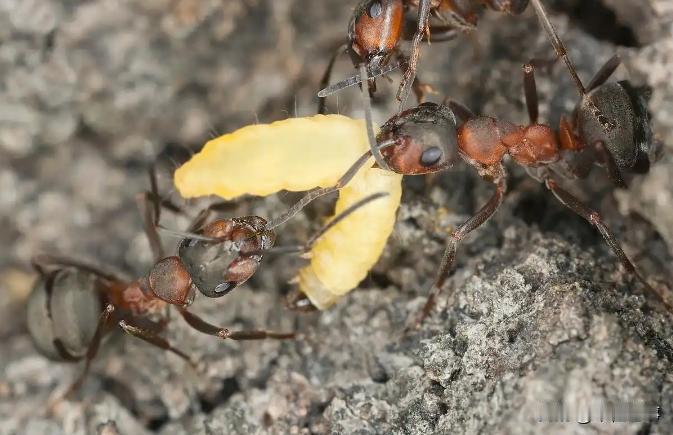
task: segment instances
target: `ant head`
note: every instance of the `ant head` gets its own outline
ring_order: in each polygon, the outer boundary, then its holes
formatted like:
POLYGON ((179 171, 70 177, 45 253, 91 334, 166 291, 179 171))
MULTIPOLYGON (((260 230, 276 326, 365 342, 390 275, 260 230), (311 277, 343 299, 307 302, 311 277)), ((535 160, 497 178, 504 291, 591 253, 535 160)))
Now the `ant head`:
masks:
POLYGON ((523 13, 528 6, 529 0, 485 0, 489 8, 496 11, 503 12, 516 15, 523 13))
POLYGON ((385 63, 400 39, 403 27, 404 6, 402 0, 361 0, 355 9, 349 25, 349 47, 354 63, 358 64, 363 62, 371 66, 379 66, 385 63))
POLYGON ((152 269, 148 277, 149 288, 156 297, 170 304, 182 306, 188 306, 194 301, 195 291, 191 277, 189 272, 179 257, 172 256, 163 259, 156 263, 152 269))
POLYGON ((642 89, 634 87, 627 81, 605 83, 587 93, 582 99, 577 109, 577 114, 580 137, 587 144, 602 142, 610 153, 620 169, 633 169, 637 164, 640 172, 647 172, 644 161, 653 142, 653 136, 649 122, 650 118, 647 108, 647 92, 642 89))
POLYGON ((379 146, 383 145, 381 151, 386 162, 390 169, 398 173, 408 175, 425 174, 439 171, 451 166, 460 158, 457 143, 456 119, 453 113, 447 106, 430 103, 423 103, 417 107, 403 112, 387 121, 383 126, 377 138, 379 146))
POLYGON ((200 230, 200 234, 214 240, 206 240, 185 238, 179 246, 179 256, 192 278, 197 289, 206 296, 213 298, 224 296, 236 287, 249 279, 256 271, 263 256, 258 252, 271 248, 275 241, 275 233, 266 229, 266 220, 256 216, 250 216, 241 218, 223 219, 212 222, 200 230))

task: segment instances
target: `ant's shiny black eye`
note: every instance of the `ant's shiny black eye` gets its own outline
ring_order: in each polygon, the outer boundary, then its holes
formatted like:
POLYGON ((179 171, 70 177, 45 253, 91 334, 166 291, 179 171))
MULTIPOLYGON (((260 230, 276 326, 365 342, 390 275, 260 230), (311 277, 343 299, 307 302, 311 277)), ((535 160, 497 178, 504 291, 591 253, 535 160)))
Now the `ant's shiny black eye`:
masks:
POLYGON ((428 148, 422 153, 420 161, 421 165, 425 167, 429 167, 434 165, 438 163, 441 159, 443 154, 441 149, 437 147, 433 146, 428 148))
POLYGON ((375 1, 371 3, 368 11, 368 15, 372 18, 375 18, 382 14, 383 9, 382 5, 380 1, 375 1))

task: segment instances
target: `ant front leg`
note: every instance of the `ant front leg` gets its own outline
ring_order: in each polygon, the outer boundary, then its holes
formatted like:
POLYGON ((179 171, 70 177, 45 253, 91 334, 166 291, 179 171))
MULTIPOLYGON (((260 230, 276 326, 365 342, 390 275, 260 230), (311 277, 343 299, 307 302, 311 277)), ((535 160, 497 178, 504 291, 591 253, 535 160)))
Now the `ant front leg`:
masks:
POLYGON ((218 327, 207 322, 198 316, 181 307, 177 307, 179 312, 190 326, 198 331, 208 335, 216 336, 222 339, 243 340, 254 340, 271 338, 272 339, 294 339, 296 334, 293 332, 289 333, 268 331, 264 330, 232 331, 225 328, 218 327))
POLYGON ((399 109, 400 113, 403 109, 409 94, 411 86, 415 77, 418 59, 420 54, 420 45, 424 36, 429 30, 429 19, 431 8, 431 0, 419 0, 417 27, 412 42, 412 49, 408 65, 397 93, 397 98, 400 103, 399 109))
POLYGON ((159 336, 154 332, 140 327, 136 325, 131 324, 129 320, 121 320, 118 324, 126 333, 142 340, 154 346, 171 352, 178 356, 195 368, 197 367, 196 363, 184 352, 174 347, 165 339, 159 336))
POLYGON ((669 310, 673 311, 673 306, 667 303, 663 296, 651 286, 639 272, 635 266, 624 252, 619 243, 603 221, 599 213, 586 206, 577 198, 569 192, 560 187, 552 177, 545 178, 545 185, 561 203, 582 217, 599 230, 605 241, 620 261, 627 271, 634 275, 645 287, 654 296, 666 306, 669 310))
POLYGON ((413 326, 416 330, 431 312, 436 303, 436 300, 450 272, 455 261, 458 245, 463 238, 486 222, 496 211, 502 203, 506 190, 506 174, 501 166, 498 170, 498 175, 494 182, 496 190, 490 199, 476 214, 454 230, 451 235, 444 253, 440 267, 425 304, 422 310, 419 314, 413 326))

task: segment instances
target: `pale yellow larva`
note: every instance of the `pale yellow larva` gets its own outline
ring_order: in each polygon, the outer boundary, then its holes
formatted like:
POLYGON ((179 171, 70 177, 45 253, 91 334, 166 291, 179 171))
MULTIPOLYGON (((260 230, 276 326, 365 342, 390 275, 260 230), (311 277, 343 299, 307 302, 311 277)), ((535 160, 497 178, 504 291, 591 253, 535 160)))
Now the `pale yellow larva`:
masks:
MULTIPOLYGON (((251 125, 209 141, 200 152, 176 171, 174 179, 177 190, 186 198, 215 194, 227 200, 246 194, 265 196, 282 190, 299 191, 332 186, 369 147, 364 122, 339 115, 318 115, 305 118, 293 118, 268 124, 251 125)), ((357 211, 331 229, 315 243, 310 253, 311 262, 298 275, 299 288, 318 309, 326 309, 340 297, 355 288, 377 261, 393 228, 401 197, 401 175, 373 168, 367 163, 348 184, 340 190, 335 212, 338 213, 373 193, 386 192, 387 196, 357 211)))

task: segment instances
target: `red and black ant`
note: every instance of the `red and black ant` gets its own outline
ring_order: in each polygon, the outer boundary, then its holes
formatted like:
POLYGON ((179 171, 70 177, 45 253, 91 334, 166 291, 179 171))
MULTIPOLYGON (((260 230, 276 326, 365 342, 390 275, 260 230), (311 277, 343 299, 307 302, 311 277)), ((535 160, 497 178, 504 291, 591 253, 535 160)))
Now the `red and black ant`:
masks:
MULTIPOLYGON (((405 175, 429 174, 444 170, 463 160, 475 169, 483 179, 494 184, 495 191, 489 201, 473 216, 453 231, 426 303, 416 321, 417 326, 430 313, 455 261, 458 244, 467 235, 485 223, 497 210, 505 197, 507 176, 503 161, 506 154, 547 187, 560 202, 597 228, 622 265, 668 308, 673 309, 656 290, 651 287, 629 259, 598 213, 560 186, 555 176, 585 178, 593 165, 606 165, 611 178, 619 185, 623 185, 622 172, 644 173, 658 157, 661 144, 653 139, 645 96, 627 81, 608 83, 608 79, 619 64, 619 58, 613 57, 597 73, 585 89, 539 0, 531 0, 558 52, 568 66, 580 90, 582 98, 570 121, 563 119, 557 133, 549 125, 538 123, 538 102, 533 62, 523 66, 524 85, 530 124, 523 126, 491 117, 474 115, 469 109, 455 102, 446 104, 424 103, 394 116, 383 125, 376 136, 372 124, 369 93, 363 88, 364 108, 371 150, 358 160, 335 185, 310 194, 300 204, 345 185, 372 154, 377 157, 377 166, 405 175)), ((366 77, 366 68, 361 65, 361 74, 366 77)))
POLYGON ((528 7, 528 0, 361 0, 355 8, 349 23, 347 44, 340 47, 331 59, 321 82, 319 113, 324 113, 325 107, 324 98, 347 87, 361 82, 363 78, 357 75, 327 87, 333 66, 338 55, 345 49, 350 56, 356 68, 363 64, 367 66, 369 80, 370 92, 375 92, 375 83, 373 78, 387 73, 400 66, 404 67, 405 72, 397 94, 401 110, 405 104, 412 86, 420 101, 424 96, 424 87, 416 79, 416 70, 422 40, 445 41, 455 38, 459 33, 473 30, 477 24, 477 7, 482 6, 495 11, 516 14, 522 13, 528 7), (408 58, 399 51, 398 45, 401 40, 411 40, 412 50, 408 58), (419 11, 416 19, 412 20, 407 16, 410 8, 415 8, 419 11), (388 65, 393 55, 400 61, 394 65, 388 65), (436 19, 436 23, 430 23, 431 16, 436 19))
POLYGON ((271 252, 296 253, 308 252, 313 244, 331 228, 359 208, 387 194, 381 193, 372 194, 340 213, 304 244, 300 246, 274 248, 276 225, 258 216, 220 219, 207 223, 212 207, 198 214, 185 233, 174 232, 186 236, 179 244, 177 256, 166 256, 158 232, 161 206, 177 211, 181 209, 157 195, 156 175, 152 169, 150 176, 152 191, 138 196, 139 207, 142 211, 145 230, 156 262, 147 275, 131 282, 86 263, 66 257, 37 256, 33 263, 40 276, 29 298, 27 306, 27 325, 36 348, 42 355, 55 360, 75 362, 84 359, 85 363, 82 373, 66 392, 65 397, 77 390, 83 382, 104 336, 117 326, 127 333, 162 349, 172 352, 192 365, 196 365, 189 356, 159 335, 168 321, 164 311, 172 304, 190 326, 202 333, 225 339, 239 340, 276 339, 290 339, 295 337, 295 332, 278 332, 263 330, 232 331, 209 323, 187 309, 194 299, 197 290, 209 298, 222 297, 249 279, 259 267, 263 254, 271 252))

